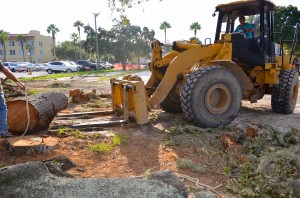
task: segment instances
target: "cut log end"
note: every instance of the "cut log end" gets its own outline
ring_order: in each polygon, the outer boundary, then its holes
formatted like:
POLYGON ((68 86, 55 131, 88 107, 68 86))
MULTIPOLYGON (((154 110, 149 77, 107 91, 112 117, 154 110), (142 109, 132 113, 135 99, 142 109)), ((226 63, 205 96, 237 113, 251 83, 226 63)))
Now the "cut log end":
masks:
MULTIPOLYGON (((20 101, 12 101, 7 103, 8 111, 8 116, 7 114, 8 120, 9 132, 10 132, 15 135, 21 135, 26 129, 28 121, 26 102, 24 101, 18 100, 20 101)), ((39 114, 35 108, 30 104, 28 104, 29 112, 29 120, 30 120, 29 124, 28 131, 32 131, 39 122, 39 114)))
MULTIPOLYGON (((48 93, 42 93, 34 95, 28 97, 28 104, 30 119, 28 130, 28 134, 31 133, 35 133, 42 130, 47 129, 52 121, 59 111, 63 110, 63 109, 67 108, 68 104, 68 97, 63 93, 52 92, 48 93)), ((25 100, 16 100, 7 102, 8 114, 7 116, 8 120, 9 132, 15 135, 19 135, 23 134, 26 129, 28 121, 26 102, 25 100)))

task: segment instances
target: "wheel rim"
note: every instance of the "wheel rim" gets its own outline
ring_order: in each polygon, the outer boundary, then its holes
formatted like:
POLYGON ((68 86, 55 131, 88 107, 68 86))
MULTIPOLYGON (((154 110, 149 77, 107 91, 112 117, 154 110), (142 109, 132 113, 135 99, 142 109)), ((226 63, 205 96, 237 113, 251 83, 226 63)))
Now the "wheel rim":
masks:
POLYGON ((67 73, 71 73, 71 70, 69 69, 67 69, 67 73))
POLYGON ((205 104, 208 111, 213 114, 221 114, 227 111, 229 108, 232 102, 232 97, 230 89, 224 84, 220 83, 219 83, 210 87, 207 92, 205 98, 205 104))
POLYGON ((298 92, 299 85, 300 84, 296 83, 293 88, 292 99, 292 103, 295 104, 297 100, 298 92))

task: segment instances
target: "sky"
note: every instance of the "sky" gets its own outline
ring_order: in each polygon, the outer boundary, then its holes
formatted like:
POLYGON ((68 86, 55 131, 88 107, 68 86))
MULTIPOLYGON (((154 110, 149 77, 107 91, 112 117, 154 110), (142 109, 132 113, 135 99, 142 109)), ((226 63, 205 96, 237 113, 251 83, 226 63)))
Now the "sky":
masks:
MULTIPOLYGON (((94 13, 100 13, 97 19, 97 26, 108 30, 112 27, 114 18, 118 18, 119 14, 111 11, 107 4, 107 0, 87 0, 83 1, 75 0, 19 0, 9 1, 7 0, 1 3, 1 12, 0 29, 13 34, 27 34, 31 30, 36 30, 40 31, 42 35, 49 35, 46 30, 50 24, 55 24, 60 31, 56 35, 57 41, 60 42, 70 39, 72 33, 77 33, 77 28, 73 27, 74 22, 78 20, 95 28, 95 22, 94 13)), ((139 5, 134 5, 133 8, 127 9, 125 14, 129 19, 132 25, 137 25, 141 27, 145 26, 155 31, 155 38, 164 41, 164 31, 159 29, 160 25, 163 21, 167 21, 172 26, 167 31, 167 41, 170 42, 177 40, 188 39, 194 36, 194 32, 188 29, 193 22, 198 22, 201 26, 201 30, 197 32, 197 36, 202 42, 206 38, 214 38, 214 34, 217 20, 217 17, 211 17, 217 5, 234 1, 235 0, 164 0, 160 2, 160 0, 149 0, 149 2, 145 2, 139 5)), ((300 8, 300 0, 272 0, 278 6, 285 6, 292 5, 300 8)), ((81 34, 81 39, 86 39, 82 29, 81 34)))

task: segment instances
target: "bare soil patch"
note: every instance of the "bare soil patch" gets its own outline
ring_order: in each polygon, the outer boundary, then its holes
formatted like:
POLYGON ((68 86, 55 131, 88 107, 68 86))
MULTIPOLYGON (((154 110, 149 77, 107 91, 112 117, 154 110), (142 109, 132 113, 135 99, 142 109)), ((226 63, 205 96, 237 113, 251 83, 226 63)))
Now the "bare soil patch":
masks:
MULTIPOLYGON (((294 114, 288 115, 275 114, 271 111, 269 95, 255 104, 244 102, 237 118, 227 126, 216 129, 206 129, 198 128, 184 118, 183 114, 173 114, 167 113, 158 108, 153 109, 150 113, 150 123, 139 127, 133 123, 120 126, 89 128, 77 130, 64 127, 64 125, 119 119, 115 116, 84 116, 73 118, 67 118, 55 117, 48 130, 42 131, 36 136, 53 137, 58 138, 58 145, 55 150, 44 153, 27 154, 19 156, 10 155, 3 144, 4 139, 0 139, 0 167, 36 160, 44 160, 61 155, 67 156, 76 166, 68 172, 78 178, 115 178, 137 176, 160 170, 168 170, 199 179, 200 183, 213 187, 225 197, 256 196, 268 193, 275 196, 287 195, 285 191, 276 191, 274 185, 270 184, 271 188, 267 190, 262 189, 265 183, 253 184, 261 179, 265 179, 272 174, 263 172, 260 176, 251 174, 258 170, 264 170, 261 160, 267 163, 268 159, 264 158, 266 152, 279 156, 278 152, 286 152, 291 154, 292 150, 297 154, 300 143, 300 98, 294 114), (225 148, 221 140, 225 133, 240 147, 225 148), (249 132, 254 132, 253 136, 249 137, 249 132)), ((108 80, 101 80, 97 77, 76 77, 44 81, 35 81, 27 82, 28 88, 43 92, 58 91, 63 92, 68 96, 69 90, 79 88, 89 93, 95 88, 98 98, 84 103, 69 103, 69 107, 61 113, 110 110, 110 85, 108 80)), ((294 166, 285 160, 282 164, 288 166, 292 172, 282 174, 280 178, 285 181, 282 177, 289 179, 293 178, 295 182, 299 180, 300 169, 299 154, 294 166)), ((202 190, 190 188, 190 197, 194 197, 194 192, 202 190)), ((195 186, 195 182, 185 181, 187 185, 195 186)), ((295 191, 290 191, 293 195, 297 195, 295 191)), ((279 169, 285 167, 278 165, 279 169)), ((277 176, 273 180, 277 182, 277 176)))

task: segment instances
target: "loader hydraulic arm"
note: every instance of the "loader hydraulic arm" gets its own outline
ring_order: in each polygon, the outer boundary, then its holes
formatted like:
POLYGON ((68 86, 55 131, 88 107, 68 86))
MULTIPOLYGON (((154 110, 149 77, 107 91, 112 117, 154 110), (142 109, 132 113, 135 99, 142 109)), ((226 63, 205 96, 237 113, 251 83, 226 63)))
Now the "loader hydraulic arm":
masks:
POLYGON ((176 83, 178 74, 184 74, 188 73, 191 68, 198 62, 203 59, 208 58, 212 61, 219 52, 223 45, 219 44, 204 46, 196 44, 182 44, 179 42, 174 42, 173 46, 174 48, 174 43, 177 47, 182 47, 182 53, 178 52, 172 52, 163 57, 162 58, 161 52, 161 48, 162 44, 158 41, 155 41, 153 45, 153 55, 150 63, 149 64, 152 73, 148 82, 147 82, 146 86, 152 87, 157 87, 150 97, 150 103, 151 107, 157 106, 165 99, 172 89, 176 83), (156 69, 160 66, 157 62, 163 62, 165 59, 168 64, 167 68, 160 82, 157 81, 156 73, 156 69), (158 83, 157 86, 154 83, 158 83))

